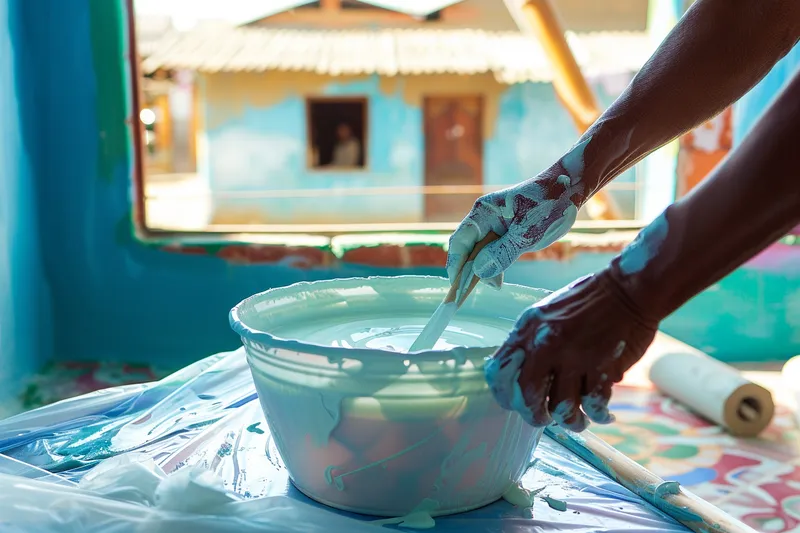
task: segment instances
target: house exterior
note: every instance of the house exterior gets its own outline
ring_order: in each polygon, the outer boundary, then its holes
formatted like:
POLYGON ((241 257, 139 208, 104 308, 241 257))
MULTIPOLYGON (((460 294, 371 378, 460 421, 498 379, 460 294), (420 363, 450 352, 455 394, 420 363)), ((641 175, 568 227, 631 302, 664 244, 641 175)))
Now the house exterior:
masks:
MULTIPOLYGON (((383 6, 403 3, 392 0, 365 2, 338 1, 310 2, 239 26, 205 25, 152 44, 142 64, 144 72, 188 72, 193 76, 197 171, 214 196, 213 224, 263 224, 275 227, 357 225, 377 227, 423 223, 455 223, 468 211, 477 196, 530 177, 556 160, 576 139, 578 133, 552 87, 553 69, 536 39, 519 31, 510 12, 497 0, 439 1, 440 10, 412 15, 383 6), (336 163, 341 145, 349 144, 359 154, 352 160, 336 163)), ((651 52, 651 42, 643 31, 571 33, 570 46, 602 105, 616 98, 651 52)), ((612 196, 626 218, 635 217, 635 169, 616 181, 612 196)), ((636 29, 636 23, 617 17, 627 30, 636 29)))

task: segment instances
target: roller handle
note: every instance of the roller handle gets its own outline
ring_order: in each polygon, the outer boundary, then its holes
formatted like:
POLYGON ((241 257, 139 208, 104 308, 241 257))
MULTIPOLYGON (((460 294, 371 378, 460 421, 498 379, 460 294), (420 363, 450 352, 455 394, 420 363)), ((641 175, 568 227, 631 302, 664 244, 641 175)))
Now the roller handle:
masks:
POLYGON ((577 435, 558 426, 548 426, 545 431, 553 439, 658 509, 697 533, 756 533, 756 531, 718 508, 681 487, 674 493, 659 493, 658 487, 665 483, 664 480, 614 448, 599 437, 587 430, 577 435))
MULTIPOLYGON (((489 231, 487 235, 476 244, 468 256, 455 278, 444 300, 444 303, 450 303, 455 302, 458 295, 458 291, 461 284, 461 279, 466 265, 472 262, 481 250, 490 243, 501 237, 493 231, 489 231)), ((465 289, 458 304, 459 309, 474 289, 480 280, 474 273, 469 285, 465 289)))

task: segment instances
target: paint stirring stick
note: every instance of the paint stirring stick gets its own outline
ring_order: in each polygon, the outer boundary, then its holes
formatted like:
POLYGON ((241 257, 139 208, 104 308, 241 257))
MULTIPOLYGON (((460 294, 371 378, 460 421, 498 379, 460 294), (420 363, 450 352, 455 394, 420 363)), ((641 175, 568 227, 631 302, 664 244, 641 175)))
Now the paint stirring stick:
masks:
POLYGON ((474 259, 481 250, 491 242, 499 238, 498 234, 490 231, 483 239, 476 244, 455 279, 443 301, 437 308, 420 334, 411 346, 409 352, 428 350, 433 348, 463 303, 479 282, 479 278, 473 274, 472 264, 474 259))

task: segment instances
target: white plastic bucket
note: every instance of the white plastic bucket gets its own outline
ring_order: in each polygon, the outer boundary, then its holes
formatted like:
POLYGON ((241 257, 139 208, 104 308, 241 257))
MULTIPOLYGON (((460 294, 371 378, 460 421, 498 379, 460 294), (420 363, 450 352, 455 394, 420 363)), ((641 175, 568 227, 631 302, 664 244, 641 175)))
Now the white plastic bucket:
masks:
POLYGON ((405 515, 424 503, 436 515, 451 514, 477 508, 495 501, 524 475, 542 432, 525 424, 517 414, 503 410, 495 403, 484 380, 483 362, 501 344, 520 312, 548 292, 509 284, 499 291, 480 286, 461 309, 436 349, 410 354, 387 350, 387 346, 408 347, 449 289, 446 279, 420 276, 339 279, 298 284, 261 293, 244 300, 230 312, 231 327, 242 337, 259 397, 268 425, 294 485, 309 497, 336 508, 366 514, 392 517, 405 515), (386 333, 381 324, 393 324, 386 333))

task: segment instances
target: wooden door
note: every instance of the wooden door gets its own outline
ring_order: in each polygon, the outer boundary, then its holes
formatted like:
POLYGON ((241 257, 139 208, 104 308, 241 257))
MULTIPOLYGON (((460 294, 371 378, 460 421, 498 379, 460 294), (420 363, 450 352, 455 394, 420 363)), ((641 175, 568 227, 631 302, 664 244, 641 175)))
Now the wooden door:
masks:
POLYGON ((425 195, 425 219, 429 222, 458 222, 468 213, 476 198, 481 195, 480 188, 483 182, 483 138, 482 133, 483 97, 477 96, 441 96, 424 98, 425 168, 425 186, 434 188, 425 195), (467 192, 458 193, 459 188, 467 192))

